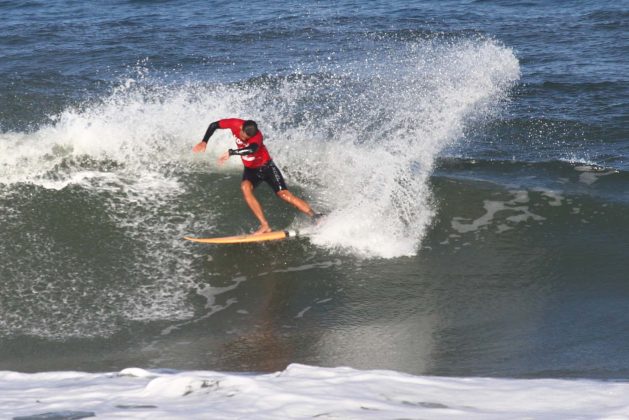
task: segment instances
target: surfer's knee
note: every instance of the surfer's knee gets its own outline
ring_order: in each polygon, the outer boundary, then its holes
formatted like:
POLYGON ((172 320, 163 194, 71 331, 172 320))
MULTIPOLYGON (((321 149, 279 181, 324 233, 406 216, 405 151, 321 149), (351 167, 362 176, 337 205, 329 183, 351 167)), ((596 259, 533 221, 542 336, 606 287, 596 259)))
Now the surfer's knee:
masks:
POLYGON ((253 186, 251 182, 249 181, 242 181, 241 184, 241 189, 244 195, 245 194, 252 193, 253 189, 253 186))

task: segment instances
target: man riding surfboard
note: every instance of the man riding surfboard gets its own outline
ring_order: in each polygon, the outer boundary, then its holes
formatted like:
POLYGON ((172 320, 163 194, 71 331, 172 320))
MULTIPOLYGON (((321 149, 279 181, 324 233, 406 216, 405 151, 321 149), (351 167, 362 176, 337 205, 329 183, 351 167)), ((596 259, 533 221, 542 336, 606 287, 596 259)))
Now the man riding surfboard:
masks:
POLYGON ((252 191, 263 181, 269 184, 279 198, 291 204, 299 210, 314 219, 319 216, 311 208, 307 202, 295 196, 288 190, 279 168, 275 165, 263 143, 263 136, 255 121, 231 118, 211 122, 201 142, 194 146, 193 152, 198 153, 205 151, 210 138, 217 129, 230 129, 236 140, 237 149, 229 149, 219 157, 218 164, 224 164, 233 154, 241 157, 244 168, 241 184, 241 189, 246 202, 253 213, 260 223, 260 228, 254 234, 272 232, 261 206, 252 191))

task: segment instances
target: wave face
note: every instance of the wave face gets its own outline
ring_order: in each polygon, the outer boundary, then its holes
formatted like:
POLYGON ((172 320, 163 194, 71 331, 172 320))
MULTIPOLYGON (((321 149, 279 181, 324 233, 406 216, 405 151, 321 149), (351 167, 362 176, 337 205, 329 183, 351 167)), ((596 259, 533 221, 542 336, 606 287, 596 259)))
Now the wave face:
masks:
MULTIPOLYGON (((226 132, 215 135, 205 156, 192 156, 191 146, 199 140, 209 122, 229 116, 243 116, 258 120, 272 154, 292 186, 328 216, 310 239, 315 246, 355 256, 389 258, 416 254, 434 214, 429 179, 439 151, 464 135, 467 121, 490 116, 519 76, 518 62, 512 51, 490 40, 435 40, 401 43, 402 48, 382 48, 350 64, 323 66, 312 72, 295 71, 289 75, 256 77, 241 83, 167 83, 141 69, 118 84, 106 97, 65 110, 31 132, 5 132, 0 139, 0 193, 4 268, 7 280, 2 286, 7 316, 2 319, 4 333, 23 331, 37 335, 72 336, 112 334, 119 326, 118 316, 131 321, 154 319, 186 319, 192 315, 187 293, 196 289, 190 267, 194 259, 180 238, 187 234, 230 234, 255 228, 253 217, 243 207, 236 179, 241 164, 234 159, 227 168, 217 168, 214 158, 234 142, 226 132), (80 305, 67 305, 73 299, 80 299, 80 305), (225 217, 236 207, 238 216, 225 217)), ((304 224, 289 210, 269 208, 287 214, 277 226, 304 224)), ((264 186, 258 193, 263 199, 267 193, 264 186)))

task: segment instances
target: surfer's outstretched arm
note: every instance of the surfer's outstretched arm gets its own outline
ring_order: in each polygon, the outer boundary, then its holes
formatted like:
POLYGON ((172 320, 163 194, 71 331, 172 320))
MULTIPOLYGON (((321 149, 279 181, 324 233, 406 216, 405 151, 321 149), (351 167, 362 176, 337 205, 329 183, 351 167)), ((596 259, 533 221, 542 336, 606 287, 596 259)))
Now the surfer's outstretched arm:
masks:
POLYGON ((205 151, 207 146, 207 143, 215 131, 221 127, 219 127, 219 123, 220 122, 216 121, 210 124, 201 142, 194 146, 193 151, 194 152, 196 153, 205 151))

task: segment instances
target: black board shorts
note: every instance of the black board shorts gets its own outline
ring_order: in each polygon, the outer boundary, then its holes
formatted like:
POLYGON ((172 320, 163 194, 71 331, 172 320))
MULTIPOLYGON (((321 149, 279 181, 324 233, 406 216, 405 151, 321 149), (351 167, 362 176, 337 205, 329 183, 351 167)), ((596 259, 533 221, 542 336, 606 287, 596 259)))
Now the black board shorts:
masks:
POLYGON ((277 193, 282 190, 286 190, 287 188, 283 177, 279 169, 272 160, 257 168, 249 168, 245 167, 242 178, 243 182, 246 180, 252 182, 254 189, 263 181, 270 185, 276 194, 277 193))

